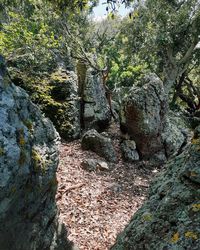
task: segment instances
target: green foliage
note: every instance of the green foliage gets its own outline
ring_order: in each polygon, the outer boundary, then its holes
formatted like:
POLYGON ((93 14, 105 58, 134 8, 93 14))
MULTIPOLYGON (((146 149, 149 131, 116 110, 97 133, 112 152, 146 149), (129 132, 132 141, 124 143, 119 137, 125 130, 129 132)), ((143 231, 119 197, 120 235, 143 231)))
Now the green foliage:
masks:
POLYGON ((38 10, 29 18, 22 14, 17 11, 9 11, 8 14, 9 18, 9 22, 3 24, 3 29, 0 35, 0 53, 4 55, 11 64, 23 71, 27 71, 27 68, 30 73, 34 73, 36 71, 47 71, 51 69, 55 64, 55 50, 59 49, 60 38, 56 36, 54 32, 46 22, 42 15, 41 10, 38 10))
MULTIPOLYGON (((200 28, 200 12, 198 0, 178 1, 155 0, 139 1, 117 1, 129 5, 134 2, 132 14, 123 19, 112 13, 116 6, 115 1, 107 1, 107 5, 110 16, 100 22, 95 22, 89 19, 88 15, 99 1, 79 0, 48 0, 44 1, 38 0, 1 0, 0 53, 6 57, 13 81, 28 90, 33 101, 41 106, 42 110, 49 113, 51 109, 60 114, 66 110, 52 96, 53 88, 48 80, 48 76, 62 63, 66 67, 73 68, 78 60, 82 60, 89 66, 100 71, 107 68, 110 74, 106 85, 115 90, 122 87, 129 87, 136 83, 145 73, 152 71, 157 73, 166 83, 171 81, 173 86, 177 84, 183 72, 187 72, 196 89, 199 83, 199 66, 200 52, 195 47, 199 40, 200 28)), ((185 94, 190 95, 189 91, 185 85, 182 89, 185 94)), ((183 104, 183 100, 177 99, 178 103, 183 104)), ((194 94, 197 102, 198 94, 194 94)), ((71 125, 63 123, 67 126, 71 125)))

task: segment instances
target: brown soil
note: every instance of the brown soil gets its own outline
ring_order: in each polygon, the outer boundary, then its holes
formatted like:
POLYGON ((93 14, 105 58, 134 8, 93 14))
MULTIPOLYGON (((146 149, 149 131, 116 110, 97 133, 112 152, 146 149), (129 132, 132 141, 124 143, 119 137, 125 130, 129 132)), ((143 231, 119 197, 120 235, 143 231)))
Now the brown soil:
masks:
POLYGON ((60 150, 60 162, 57 174, 58 182, 57 203, 60 210, 60 215, 68 231, 68 238, 72 241, 82 250, 107 250, 114 244, 116 237, 124 228, 130 220, 133 215, 145 201, 147 194, 149 183, 159 170, 143 161, 133 164, 123 162, 119 148, 120 141, 118 129, 115 125, 107 131, 114 143, 118 156, 118 164, 109 164, 111 171, 101 171, 89 172, 82 169, 80 165, 83 160, 88 158, 104 160, 94 153, 81 150, 80 139, 69 143, 62 143, 60 150))

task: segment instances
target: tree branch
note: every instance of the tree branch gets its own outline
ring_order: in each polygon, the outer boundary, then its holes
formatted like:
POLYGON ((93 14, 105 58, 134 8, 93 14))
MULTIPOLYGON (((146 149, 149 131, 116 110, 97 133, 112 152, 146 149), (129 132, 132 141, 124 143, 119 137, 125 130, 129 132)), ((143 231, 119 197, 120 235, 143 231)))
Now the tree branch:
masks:
POLYGON ((173 56, 173 52, 171 47, 167 47, 167 56, 170 62, 173 66, 176 66, 176 61, 174 57, 173 56))
POLYGON ((179 65, 182 64, 186 64, 189 59, 191 56, 195 48, 198 43, 198 41, 194 41, 189 48, 185 54, 182 58, 178 63, 179 65))

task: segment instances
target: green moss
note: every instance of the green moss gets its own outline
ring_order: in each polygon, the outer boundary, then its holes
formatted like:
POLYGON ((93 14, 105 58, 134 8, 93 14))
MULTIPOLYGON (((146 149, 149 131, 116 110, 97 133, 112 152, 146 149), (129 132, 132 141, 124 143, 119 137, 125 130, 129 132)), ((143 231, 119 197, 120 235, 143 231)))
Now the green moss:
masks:
POLYGON ((42 171, 40 172, 45 173, 46 169, 46 161, 42 159, 42 157, 34 148, 32 151, 32 159, 34 170, 37 172, 42 171))
POLYGON ((191 142, 193 145, 200 145, 200 138, 193 138, 191 142))
POLYGON ((24 129, 23 128, 18 131, 19 133, 18 142, 21 148, 22 147, 26 144, 26 143, 24 135, 24 129))
POLYGON ((31 132, 32 134, 33 130, 33 122, 29 119, 23 121, 24 125, 28 128, 29 132, 31 132))
POLYGON ((192 239, 193 240, 198 240, 199 236, 198 238, 198 233, 192 231, 188 231, 186 232, 185 233, 185 237, 188 238, 192 239))
POLYGON ((25 164, 27 156, 26 157, 26 153, 24 149, 21 149, 20 154, 20 156, 18 162, 20 166, 25 164))
POLYGON ((62 74, 62 73, 58 71, 59 72, 55 72, 51 74, 51 80, 58 82, 62 82, 69 79, 67 75, 66 74, 62 74))
POLYGON ((149 222, 150 220, 151 222, 153 218, 152 214, 148 213, 144 213, 142 217, 143 220, 147 222, 148 221, 149 222))
POLYGON ((1 147, 0 148, 0 157, 4 155, 5 153, 4 149, 1 147))

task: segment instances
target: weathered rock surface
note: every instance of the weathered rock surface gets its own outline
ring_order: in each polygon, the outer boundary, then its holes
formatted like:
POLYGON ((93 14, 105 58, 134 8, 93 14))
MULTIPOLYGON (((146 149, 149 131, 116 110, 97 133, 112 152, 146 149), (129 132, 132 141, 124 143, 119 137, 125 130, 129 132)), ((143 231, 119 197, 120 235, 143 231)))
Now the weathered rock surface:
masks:
POLYGON ((141 87, 137 87, 133 88, 127 98, 124 99, 122 104, 121 119, 121 127, 130 135, 131 139, 135 140, 139 152, 143 158, 148 158, 159 151, 163 150, 163 146, 162 142, 161 133, 163 131, 166 119, 167 103, 162 81, 154 74, 149 74, 144 80, 144 85, 141 87))
POLYGON ((11 77, 16 85, 21 87, 25 89, 29 94, 32 101, 38 105, 48 118, 50 118, 59 133, 61 137, 67 140, 72 140, 80 137, 80 99, 78 93, 78 79, 76 74, 74 71, 65 69, 65 67, 60 66, 54 71, 50 74, 46 75, 45 73, 41 76, 37 76, 27 75, 22 71, 16 70, 16 68, 11 68, 9 69, 11 77))
POLYGON ((92 130, 87 131, 83 136, 81 143, 82 148, 85 150, 90 150, 94 152, 100 156, 105 158, 108 161, 112 162, 116 162, 117 160, 116 153, 112 144, 111 139, 103 136, 96 131, 97 130, 92 129, 92 130))
POLYGON ((167 116, 165 126, 163 131, 161 135, 162 139, 165 149, 165 156, 168 158, 174 154, 175 154, 184 146, 188 143, 188 139, 192 139, 190 137, 191 133, 190 132, 188 128, 187 130, 187 125, 181 117, 177 115, 170 111, 167 116))
POLYGON ((106 98, 106 94, 102 82, 100 75, 98 74, 94 71, 90 69, 88 69, 85 76, 85 80, 82 84, 81 91, 83 109, 83 127, 86 129, 96 128, 99 131, 103 131, 109 124, 111 120, 111 114, 107 99, 106 98))
MULTIPOLYGON (((123 233, 119 236, 116 243, 112 248, 112 250, 151 250, 177 249, 198 250, 200 245, 200 167, 200 137, 199 132, 195 132, 195 135, 190 146, 188 146, 182 154, 170 160, 167 164, 165 172, 160 174, 151 186, 149 199, 147 201, 143 206, 133 217, 130 223, 125 229, 123 233)), ((199 131, 200 127, 196 130, 199 131)))
POLYGON ((37 107, 30 102, 28 96, 24 90, 10 83, 2 66, 1 61, 0 72, 0 249, 5 250, 51 250, 65 250, 71 248, 66 240, 66 236, 64 228, 57 218, 57 210, 55 202, 55 194, 57 185, 56 176, 56 170, 58 162, 58 151, 59 137, 52 124, 49 120, 43 117, 37 107))
POLYGON ((168 108, 167 100, 163 86, 162 81, 154 74, 150 74, 144 78, 142 86, 132 88, 129 95, 125 97, 122 103, 121 118, 121 126, 122 132, 128 133, 131 139, 135 140, 140 156, 144 159, 152 159, 156 161, 164 161, 170 156, 177 152, 185 141, 186 140, 184 131, 181 131, 180 126, 177 126, 178 122, 176 121, 175 117, 168 117, 168 108))
POLYGON ((139 155, 136 149, 136 145, 135 141, 131 140, 125 140, 121 143, 121 147, 122 155, 125 161, 132 162, 139 160, 139 155))
POLYGON ((81 164, 81 167, 86 170, 89 171, 104 170, 109 170, 109 166, 108 165, 106 162, 94 159, 88 159, 84 160, 81 164))
POLYGON ((81 128, 80 119, 80 99, 78 95, 78 79, 76 74, 72 71, 68 71, 60 68, 60 69, 52 74, 50 80, 49 79, 51 91, 50 95, 53 101, 48 103, 44 109, 44 111, 46 114, 53 122, 62 138, 69 140, 75 139, 80 137, 81 128))

